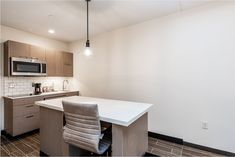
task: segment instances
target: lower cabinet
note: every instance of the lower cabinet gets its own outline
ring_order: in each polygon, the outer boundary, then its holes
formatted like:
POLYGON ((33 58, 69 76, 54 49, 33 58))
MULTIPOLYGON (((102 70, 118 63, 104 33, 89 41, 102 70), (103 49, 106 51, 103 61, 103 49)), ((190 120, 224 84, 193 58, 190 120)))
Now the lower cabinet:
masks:
POLYGON ((39 120, 39 113, 31 113, 31 114, 23 116, 18 117, 14 117, 13 120, 13 132, 12 136, 14 136, 22 134, 39 128, 40 123, 39 120))
POLYGON ((35 105, 35 101, 41 101, 43 100, 57 98, 62 97, 79 95, 79 92, 65 92, 67 93, 54 94, 42 96, 33 97, 26 98, 12 99, 8 97, 4 97, 4 121, 5 131, 12 136, 16 136, 22 134, 38 129, 40 124, 39 106, 35 105))

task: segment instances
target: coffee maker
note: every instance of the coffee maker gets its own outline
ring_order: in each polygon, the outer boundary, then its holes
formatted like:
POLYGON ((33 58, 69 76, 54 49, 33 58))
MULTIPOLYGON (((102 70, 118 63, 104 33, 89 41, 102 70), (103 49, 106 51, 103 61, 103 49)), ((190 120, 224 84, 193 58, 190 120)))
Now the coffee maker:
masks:
POLYGON ((35 83, 34 85, 35 89, 34 94, 37 95, 41 94, 42 93, 41 88, 41 83, 35 83))

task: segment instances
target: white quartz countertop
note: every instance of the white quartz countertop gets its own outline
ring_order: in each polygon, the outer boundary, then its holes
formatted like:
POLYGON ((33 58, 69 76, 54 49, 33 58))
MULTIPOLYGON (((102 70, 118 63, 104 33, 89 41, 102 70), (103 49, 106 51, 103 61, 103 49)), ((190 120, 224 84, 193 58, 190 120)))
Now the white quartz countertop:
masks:
POLYGON ((123 126, 128 126, 147 112, 148 112, 152 104, 133 102, 116 100, 106 99, 88 97, 76 96, 71 96, 73 97, 68 97, 53 99, 44 101, 40 101, 34 102, 39 106, 55 110, 62 111, 63 111, 62 100, 71 101, 71 102, 88 103, 93 103, 98 104, 98 108, 100 117, 100 120, 123 126))
POLYGON ((33 95, 29 94, 25 94, 19 95, 9 96, 11 95, 8 96, 4 96, 5 98, 14 99, 29 98, 34 97, 45 96, 49 95, 64 94, 74 92, 79 92, 76 90, 66 90, 64 91, 59 91, 47 92, 36 95, 32 94, 33 95))

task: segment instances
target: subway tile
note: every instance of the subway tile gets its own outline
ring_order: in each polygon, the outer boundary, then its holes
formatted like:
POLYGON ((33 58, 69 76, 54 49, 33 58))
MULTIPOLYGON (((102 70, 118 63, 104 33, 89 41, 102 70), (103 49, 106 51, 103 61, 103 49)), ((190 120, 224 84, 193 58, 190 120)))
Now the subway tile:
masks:
MULTIPOLYGON (((3 82, 3 94, 6 95, 11 95, 22 94, 31 93, 34 91, 34 87, 32 87, 32 82, 39 82, 43 83, 43 87, 45 85, 52 86, 54 83, 54 88, 59 89, 59 90, 62 89, 62 83, 64 79, 68 79, 67 78, 61 77, 52 78, 48 77, 44 78, 46 77, 33 78, 35 77, 4 77, 3 82), (13 88, 9 88, 9 83, 14 83, 15 85, 15 87, 13 88)), ((72 88, 72 83, 71 78, 69 78, 70 85, 72 88)))

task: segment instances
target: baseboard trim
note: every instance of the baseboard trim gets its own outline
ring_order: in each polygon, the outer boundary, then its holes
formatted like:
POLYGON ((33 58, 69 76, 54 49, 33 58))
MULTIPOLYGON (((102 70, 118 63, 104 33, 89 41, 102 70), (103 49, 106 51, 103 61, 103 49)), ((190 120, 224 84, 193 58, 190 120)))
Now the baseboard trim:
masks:
POLYGON ((163 140, 179 144, 195 148, 207 151, 218 154, 228 156, 235 156, 235 153, 230 152, 222 150, 217 149, 204 146, 188 142, 183 140, 183 139, 175 137, 165 135, 152 132, 148 132, 148 136, 151 137, 157 138, 163 140))
POLYGON ((40 150, 40 157, 49 157, 47 154, 40 150))
POLYGON ((5 135, 6 133, 6 131, 5 130, 1 130, 1 135, 5 135))
POLYGON ((152 132, 148 132, 148 136, 151 137, 152 137, 163 140, 175 143, 183 145, 183 139, 178 138, 170 136, 165 135, 152 132))
POLYGON ((19 135, 13 136, 8 133, 4 130, 1 130, 1 135, 4 135, 10 138, 17 138, 27 136, 31 134, 33 134, 39 132, 39 129, 35 129, 35 130, 30 131, 19 135))
POLYGON ((227 156, 235 156, 235 153, 225 151, 217 149, 204 146, 188 142, 184 141, 184 145, 187 146, 203 150, 218 154, 224 155, 227 156))
POLYGON ((160 156, 150 153, 146 152, 143 156, 144 157, 158 157, 160 156))

